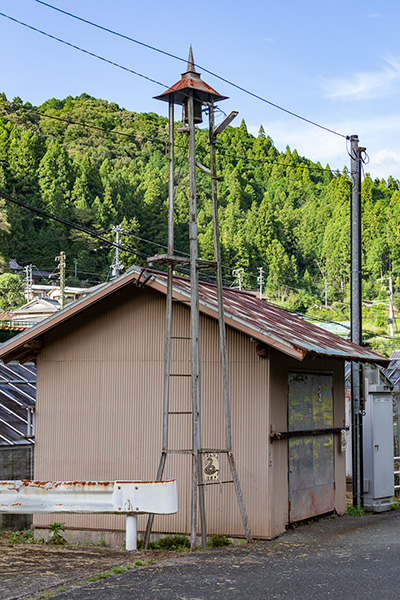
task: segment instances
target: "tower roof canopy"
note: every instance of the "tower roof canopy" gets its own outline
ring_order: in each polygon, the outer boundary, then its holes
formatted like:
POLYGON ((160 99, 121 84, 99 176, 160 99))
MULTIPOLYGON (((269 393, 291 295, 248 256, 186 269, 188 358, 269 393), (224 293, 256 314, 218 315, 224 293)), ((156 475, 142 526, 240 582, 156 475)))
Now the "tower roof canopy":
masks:
POLYGON ((227 99, 227 97, 221 95, 210 86, 201 80, 200 74, 196 72, 193 56, 192 47, 190 47, 187 71, 181 75, 181 80, 160 95, 154 98, 157 99, 169 102, 171 98, 175 104, 183 104, 189 95, 193 95, 194 98, 203 103, 227 99))

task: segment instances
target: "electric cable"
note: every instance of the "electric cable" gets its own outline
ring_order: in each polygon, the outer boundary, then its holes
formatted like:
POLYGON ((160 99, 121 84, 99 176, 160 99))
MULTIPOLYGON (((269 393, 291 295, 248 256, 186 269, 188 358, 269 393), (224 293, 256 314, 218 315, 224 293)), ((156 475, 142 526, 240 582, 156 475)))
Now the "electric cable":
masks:
MULTIPOLYGON (((319 124, 266 99, 259 95, 231 81, 194 62, 194 66, 244 93, 269 105, 277 109, 303 121, 342 138, 347 139, 349 136, 338 132, 325 126, 319 124)), ((188 61, 173 54, 120 33, 80 17, 57 7, 55 7, 41 0, 34 0, 38 3, 68 16, 114 35, 122 38, 146 48, 164 55, 184 63, 188 61)))
MULTIPOLYGON (((167 140, 151 137, 144 136, 139 140, 137 140, 137 134, 105 129, 99 126, 85 122, 73 121, 56 115, 52 115, 36 110, 28 108, 24 105, 19 108, 28 113, 31 113, 38 116, 63 122, 69 125, 76 125, 88 129, 92 129, 100 131, 106 135, 108 134, 115 135, 120 135, 125 137, 132 138, 140 143, 147 140, 150 141, 156 141, 160 143, 165 144, 167 140)), ((174 143, 174 148, 186 148, 185 145, 174 143)), ((144 119, 145 123, 153 123, 152 121, 144 119)), ((144 114, 142 113, 130 113, 133 114, 144 114)), ((129 113, 131 111, 125 111, 129 113)))
MULTIPOLYGON (((124 244, 118 244, 85 227, 53 214, 31 205, 0 191, 0 196, 6 200, 46 217, 55 220, 68 226, 79 230, 103 242, 108 246, 117 248, 135 255, 138 255, 147 259, 149 256, 131 247, 124 244)), ((278 305, 269 301, 268 304, 298 315, 311 320, 318 320, 325 321, 311 316, 307 316, 302 314, 297 311, 293 310, 284 309, 278 305)), ((81 273, 98 275, 96 273, 80 271, 81 273)), ((300 288, 290 288, 290 286, 284 286, 294 290, 301 291, 300 288)), ((258 276, 251 273, 246 273, 248 276, 256 277, 258 276)), ((388 336, 380 335, 381 338, 393 339, 388 336)), ((327 320, 325 322, 335 323, 334 321, 327 320)), ((363 333, 373 333, 365 330, 363 333)), ((185 269, 179 269, 180 271, 185 272, 185 269)), ((160 247, 164 246, 161 244, 156 244, 160 247)))
POLYGON ((61 43, 81 52, 98 59, 106 63, 121 69, 144 79, 150 82, 166 88, 167 90, 169 86, 168 86, 156 80, 113 61, 112 61, 97 54, 82 48, 76 45, 66 41, 58 37, 48 33, 42 30, 1 12, 0 11, 0 15, 8 19, 25 27, 61 43))
POLYGON ((69 227, 80 231, 105 243, 107 246, 120 249, 134 255, 138 254, 147 259, 147 256, 130 246, 123 244, 114 242, 109 240, 103 236, 77 223, 68 220, 18 199, 0 190, 0 196, 5 200, 17 205, 21 206, 21 207, 34 212, 44 217, 52 219, 69 227))
MULTIPOLYGON (((295 165, 291 164, 284 164, 281 162, 282 158, 282 153, 275 159, 256 159, 240 155, 229 149, 224 148, 220 142, 217 142, 217 148, 220 153, 224 155, 230 155, 237 159, 256 164, 268 164, 281 166, 285 169, 303 169, 307 168, 312 171, 317 171, 320 173, 326 171, 326 167, 320 167, 311 165, 307 163, 295 165)), ((101 127, 85 122, 73 121, 54 115, 44 113, 22 106, 21 108, 25 111, 41 117, 60 121, 70 125, 76 125, 84 128, 98 130, 105 134, 118 135, 136 139, 136 134, 123 132, 112 130, 107 130, 101 127)), ((160 143, 165 144, 167 140, 162 140, 158 138, 144 136, 140 139, 140 143, 147 140, 151 142, 155 140, 160 143)), ((333 176, 344 175, 343 171, 328 169, 333 176)), ((187 145, 174 143, 175 148, 187 149, 187 145)))

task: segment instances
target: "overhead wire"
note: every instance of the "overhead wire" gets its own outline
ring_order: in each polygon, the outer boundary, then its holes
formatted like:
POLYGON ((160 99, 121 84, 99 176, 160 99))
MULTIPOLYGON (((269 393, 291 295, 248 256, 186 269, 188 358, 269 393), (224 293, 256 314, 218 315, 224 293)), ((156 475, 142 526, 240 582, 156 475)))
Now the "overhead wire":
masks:
MULTIPOLYGON (((348 136, 325 126, 321 125, 314 121, 304 117, 277 104, 272 102, 261 96, 229 80, 194 62, 194 66, 240 91, 273 107, 307 123, 317 127, 330 133, 348 140, 348 136)), ((56 11, 64 14, 70 17, 90 25, 101 30, 129 41, 151 50, 172 58, 184 63, 188 62, 183 58, 136 39, 100 25, 69 12, 54 6, 42 0, 35 0, 36 2, 56 11)))
POLYGON ((145 75, 99 55, 74 44, 73 44, 33 26, 26 23, 20 20, 10 16, 0 11, 0 15, 8 19, 27 28, 43 35, 81 52, 98 59, 106 63, 142 78, 150 82, 168 89, 168 86, 152 78, 145 75))
MULTIPOLYGON (((268 164, 281 166, 286 169, 308 169, 313 171, 326 172, 326 167, 321 167, 311 165, 306 162, 303 164, 285 164, 281 162, 284 155, 280 152, 280 156, 275 159, 271 159, 267 158, 263 159, 252 158, 238 154, 230 149, 224 148, 219 141, 217 148, 221 154, 230 155, 237 159, 257 164, 268 164)), ((97 130, 107 135, 119 135, 137 140, 137 134, 105 129, 99 126, 87 122, 75 121, 54 115, 49 114, 23 106, 17 107, 27 112, 47 119, 51 119, 63 122, 69 125, 76 125, 84 128, 97 130)), ((165 139, 143 136, 139 141, 139 143, 146 140, 150 141, 154 141, 164 144, 168 141, 165 139)), ((338 174, 343 174, 343 171, 329 169, 329 171, 334 177, 338 174)), ((187 145, 174 143, 174 147, 177 148, 187 149, 187 145)), ((152 123, 151 120, 146 122, 152 123)), ((306 161, 307 159, 301 159, 306 161)))
POLYGON ((80 231, 88 235, 101 241, 110 247, 116 248, 134 254, 141 255, 146 258, 148 257, 134 248, 125 244, 114 242, 80 224, 73 222, 35 206, 18 199, 0 190, 0 197, 7 201, 45 217, 56 221, 69 227, 80 231))
MULTIPOLYGON (((138 255, 147 259, 149 256, 125 244, 118 243, 111 241, 99 234, 83 226, 53 214, 37 207, 24 202, 4 192, 0 191, 0 196, 6 200, 18 205, 26 209, 37 213, 48 218, 55 220, 68 226, 79 230, 94 238, 98 239, 110 247, 115 247, 135 255, 138 255)), ((298 311, 285 308, 285 310, 299 315, 310 320, 318 320, 326 322, 335 323, 334 321, 322 319, 302 314, 298 311)), ((79 271, 85 274, 96 274, 96 273, 85 271, 79 271)), ((380 335, 379 338, 392 339, 388 337, 390 336, 380 335)), ((301 291, 300 288, 292 288, 289 286, 284 286, 294 290, 301 291)), ((253 277, 258 277, 251 273, 243 273, 253 277)), ((269 301, 272 306, 282 307, 269 301)), ((150 242, 161 247, 164 245, 150 242)), ((186 272, 185 269, 179 269, 183 272, 186 272)), ((302 291, 309 291, 303 289, 302 291)), ((370 332, 364 332, 365 333, 372 333, 370 332)))
MULTIPOLYGON (((3 13, 0 13, 0 15, 28 28, 57 41, 105 62, 129 72, 166 88, 169 87, 156 80, 103 57, 64 40, 3 13)), ((303 117, 276 104, 271 102, 260 96, 228 80, 205 68, 200 65, 196 65, 197 67, 230 85, 274 107, 302 120, 336 135, 338 135, 348 140, 349 136, 344 135, 303 117)), ((37 2, 74 18, 80 20, 93 26, 118 36, 123 37, 133 42, 181 61, 186 62, 185 60, 172 54, 124 35, 81 18, 68 12, 53 6, 41 0, 34 0, 37 2)), ((131 135, 124 132, 107 131, 103 128, 93 125, 89 125, 91 128, 100 130, 104 133, 113 133, 127 136, 131 135)), ((57 119, 61 121, 69 121, 60 117, 46 115, 39 113, 43 116, 57 119)), ((255 162, 275 162, 264 160, 262 161, 245 157, 240 158, 255 162)), ((85 233, 101 239, 98 235, 86 229, 85 233)), ((300 165, 284 165, 275 161, 285 167, 298 168, 300 165)), ((74 226, 82 231, 85 229, 69 222, 70 226, 74 226)), ((322 168, 309 166, 309 168, 323 170, 322 168)), ((69 123, 83 126, 82 123, 69 123)), ((111 247, 116 245, 107 241, 111 247)), ((67 223, 66 219, 60 222, 67 223)), ((140 254, 136 249, 135 254, 140 254)), ((301 165, 304 168, 309 165, 301 165)), ((21 201, 16 201, 22 205, 21 201)), ((42 211, 43 215, 47 211, 42 211)))

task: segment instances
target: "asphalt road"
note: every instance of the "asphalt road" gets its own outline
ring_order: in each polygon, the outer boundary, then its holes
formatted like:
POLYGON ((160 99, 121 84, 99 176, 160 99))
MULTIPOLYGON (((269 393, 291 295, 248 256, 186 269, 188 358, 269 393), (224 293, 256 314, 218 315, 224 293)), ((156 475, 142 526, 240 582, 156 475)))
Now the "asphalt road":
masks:
POLYGON ((323 598, 348 599, 400 599, 400 512, 391 512, 386 514, 355 517, 326 518, 288 531, 277 540, 196 552, 192 554, 160 551, 144 553, 97 547, 58 546, 19 544, 9 547, 4 538, 0 544, 0 600, 42 599, 49 597, 61 600, 110 600, 119 599, 200 600, 247 598, 319 599, 323 598))
POLYGON ((400 512, 392 512, 384 514, 356 517, 327 518, 289 531, 277 540, 167 557, 153 565, 138 567, 121 574, 72 587, 65 592, 55 594, 52 598, 59 600, 119 600, 123 599, 200 600, 248 598, 255 599, 295 599, 320 600, 324 598, 345 600, 349 599, 381 599, 388 600, 400 598, 400 512))

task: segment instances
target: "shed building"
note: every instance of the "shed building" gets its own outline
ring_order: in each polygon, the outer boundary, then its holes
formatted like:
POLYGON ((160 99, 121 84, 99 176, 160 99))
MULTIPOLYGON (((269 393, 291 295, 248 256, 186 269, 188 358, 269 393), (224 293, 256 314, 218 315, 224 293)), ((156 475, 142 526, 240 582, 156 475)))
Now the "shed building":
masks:
MULTIPOLYGON (((3 360, 36 361, 38 373, 36 423, 35 480, 92 480, 154 479, 161 454, 166 280, 166 273, 131 268, 126 273, 2 345, 0 355, 3 360)), ((341 429, 345 424, 344 362, 350 360, 386 364, 386 360, 370 350, 353 344, 266 303, 245 292, 225 288, 224 300, 230 384, 233 449, 253 537, 270 538, 283 532, 288 523, 332 511, 342 514, 346 511, 345 482, 345 454, 341 449, 341 429)), ((223 448, 224 433, 223 406, 216 287, 203 281, 199 286, 202 418, 202 448, 223 448)), ((155 518, 152 532, 190 532, 191 462, 187 454, 168 455, 164 476, 177 478, 179 509, 177 515, 155 518)), ((172 372, 190 374, 190 316, 189 312, 190 280, 176 276, 173 282, 173 334, 177 339, 173 347, 172 372)), ((209 534, 243 535, 241 519, 232 485, 207 485, 205 496, 206 502, 207 530, 209 534)), ((171 384, 171 411, 189 413, 171 416, 170 429, 171 447, 189 450, 191 446, 191 415, 190 378, 175 378, 171 384)), ((104 515, 71 515, 62 517, 69 529, 99 532, 102 540, 125 528, 123 517, 104 515)), ((220 459, 220 481, 230 481, 228 466, 220 459)), ((38 529, 55 519, 36 516, 34 522, 38 529)), ((139 517, 139 530, 145 529, 145 517, 139 517)))
MULTIPOLYGON (((5 365, 0 360, 0 480, 27 479, 32 479, 33 475, 34 443, 34 417, 36 386, 36 366, 32 363, 23 364, 13 363, 5 365)), ((31 523, 30 515, 14 515, 0 514, 0 530, 21 529, 28 527, 31 523)))

